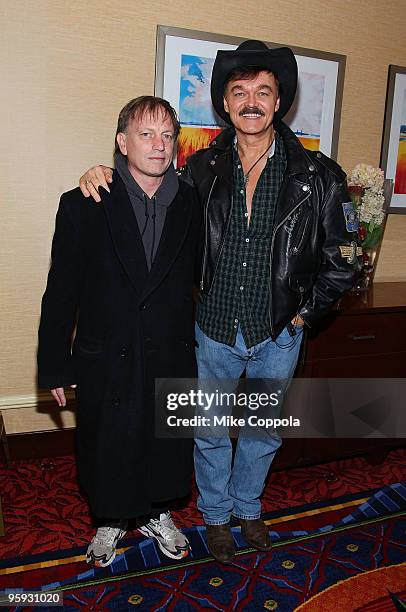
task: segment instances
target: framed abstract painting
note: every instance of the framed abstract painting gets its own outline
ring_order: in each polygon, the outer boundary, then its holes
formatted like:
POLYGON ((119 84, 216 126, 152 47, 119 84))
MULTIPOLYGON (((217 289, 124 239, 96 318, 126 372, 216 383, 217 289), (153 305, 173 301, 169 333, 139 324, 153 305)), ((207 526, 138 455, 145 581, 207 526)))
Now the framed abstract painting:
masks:
POLYGON ((386 178, 393 180, 394 184, 393 192, 388 213, 406 214, 406 68, 393 65, 389 65, 384 126, 382 144, 380 166, 384 169, 386 178))
MULTIPOLYGON (((211 74, 216 54, 219 49, 233 50, 245 39, 158 25, 155 84, 155 94, 168 100, 177 111, 182 128, 178 143, 177 165, 182 166, 188 156, 197 150, 206 147, 224 127, 224 123, 216 114, 211 104, 210 92, 211 74)), ((337 154, 345 64, 345 56, 297 47, 289 45, 295 54, 299 70, 298 88, 295 100, 284 120, 299 138, 306 148, 320 150, 330 157, 336 158, 337 154)), ((264 41, 270 48, 286 46, 278 43, 264 41)))

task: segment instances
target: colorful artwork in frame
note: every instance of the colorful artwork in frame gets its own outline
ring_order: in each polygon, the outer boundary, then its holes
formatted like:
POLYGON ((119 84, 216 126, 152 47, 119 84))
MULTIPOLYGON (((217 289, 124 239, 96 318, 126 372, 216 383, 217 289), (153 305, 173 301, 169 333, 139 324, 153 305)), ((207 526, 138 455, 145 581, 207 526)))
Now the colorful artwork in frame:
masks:
MULTIPOLYGON (((167 99, 177 111, 182 128, 178 143, 177 158, 177 165, 182 166, 189 155, 200 148, 206 147, 225 126, 212 108, 210 96, 210 83, 212 68, 218 49, 233 50, 245 39, 162 26, 158 25, 155 94, 167 99)), ((342 93, 345 67, 345 56, 306 49, 291 46, 297 59, 299 70, 298 89, 294 104, 284 119, 299 138, 306 148, 322 151, 334 159, 337 154, 342 93)), ((283 46, 282 44, 266 42, 269 48, 283 46)))
POLYGON ((389 67, 385 115, 380 166, 385 170, 385 177, 394 181, 394 188, 388 212, 406 214, 406 67, 390 65, 389 67))

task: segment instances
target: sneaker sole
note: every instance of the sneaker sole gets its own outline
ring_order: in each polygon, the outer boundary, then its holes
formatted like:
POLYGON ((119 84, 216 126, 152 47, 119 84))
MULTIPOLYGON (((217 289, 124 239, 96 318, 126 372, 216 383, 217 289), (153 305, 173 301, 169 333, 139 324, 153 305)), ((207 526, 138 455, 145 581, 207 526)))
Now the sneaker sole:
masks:
POLYGON ((155 540, 157 543, 162 553, 169 558, 179 560, 188 556, 190 548, 188 542, 188 548, 184 550, 177 554, 172 553, 167 549, 163 545, 154 533, 144 526, 139 528, 138 527, 138 531, 145 536, 155 540))
POLYGON ((105 562, 101 560, 94 557, 92 553, 90 555, 86 555, 86 562, 96 567, 106 567, 112 564, 114 560, 116 557, 116 552, 114 551, 113 555, 105 562))
MULTIPOLYGON (((113 551, 112 556, 105 562, 100 559, 95 558, 92 551, 90 554, 86 553, 86 563, 94 565, 96 567, 106 567, 112 564, 116 556, 116 547, 113 551)), ((117 545, 120 539, 122 539, 126 535, 127 531, 122 529, 117 539, 115 544, 117 545)))

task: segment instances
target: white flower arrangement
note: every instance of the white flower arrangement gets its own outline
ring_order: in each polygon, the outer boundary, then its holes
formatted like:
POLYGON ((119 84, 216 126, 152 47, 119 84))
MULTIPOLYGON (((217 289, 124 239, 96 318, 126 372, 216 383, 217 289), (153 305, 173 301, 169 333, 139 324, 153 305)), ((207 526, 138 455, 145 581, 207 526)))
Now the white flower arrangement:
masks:
POLYGON ((383 189, 384 179, 384 174, 383 170, 364 163, 359 163, 354 168, 348 177, 348 185, 357 185, 366 188, 371 188, 377 190, 383 189))
POLYGON ((357 211, 361 225, 360 232, 360 237, 364 246, 372 246, 380 237, 381 232, 380 227, 382 224, 385 216, 384 207, 385 201, 383 188, 384 182, 384 174, 383 170, 364 163, 359 163, 354 168, 348 177, 348 181, 349 191, 353 200, 356 205, 357 211))
POLYGON ((359 211, 359 215, 360 221, 367 223, 371 222, 379 226, 382 224, 385 214, 383 208, 385 202, 383 192, 382 190, 376 191, 372 188, 367 188, 361 199, 361 205, 359 211))

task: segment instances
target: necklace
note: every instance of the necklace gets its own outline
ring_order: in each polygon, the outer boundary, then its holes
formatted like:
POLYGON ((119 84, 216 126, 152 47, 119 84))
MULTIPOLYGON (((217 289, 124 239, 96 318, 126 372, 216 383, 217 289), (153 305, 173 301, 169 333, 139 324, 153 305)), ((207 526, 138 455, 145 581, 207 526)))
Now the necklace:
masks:
POLYGON ((249 169, 244 175, 244 185, 246 186, 249 180, 250 173, 259 162, 268 152, 272 146, 273 142, 268 146, 268 147, 260 156, 249 169))

